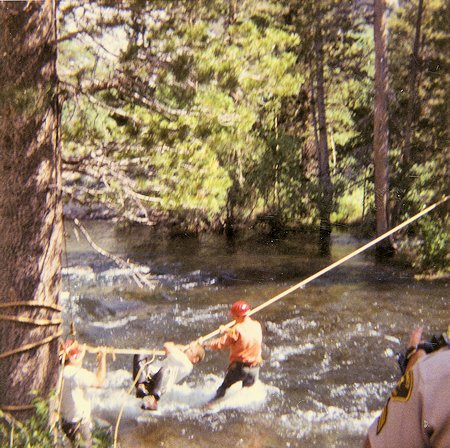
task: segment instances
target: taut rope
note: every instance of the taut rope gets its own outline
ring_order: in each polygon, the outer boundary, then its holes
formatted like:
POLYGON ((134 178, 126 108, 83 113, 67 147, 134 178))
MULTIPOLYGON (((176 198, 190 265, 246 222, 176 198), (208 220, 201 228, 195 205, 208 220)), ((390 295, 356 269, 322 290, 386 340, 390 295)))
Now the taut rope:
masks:
MULTIPOLYGON (((270 299, 258 306, 252 309, 248 314, 249 316, 254 314, 265 308, 284 297, 309 283, 319 277, 373 246, 394 233, 405 227, 422 216, 428 213, 435 208, 444 203, 448 200, 450 196, 445 196, 443 199, 429 206, 420 212, 383 234, 344 257, 309 277, 270 299)), ((216 330, 200 338, 202 340, 206 340, 219 334, 221 329, 216 329, 216 330)), ((232 327, 235 323, 234 320, 223 326, 226 328, 232 327)))
MULTIPOLYGON (((394 233, 403 228, 448 200, 449 196, 446 197, 434 204, 426 208, 412 217, 349 254, 328 266, 311 276, 277 295, 251 310, 248 315, 252 315, 267 307, 291 293, 302 287, 350 259, 363 252, 394 233)), ((101 347, 85 346, 87 352, 95 353, 99 351, 103 351, 107 353, 118 354, 139 354, 164 355, 164 351, 140 349, 124 349, 109 347, 101 347)), ((124 403, 120 410, 115 427, 114 436, 114 447, 117 446, 119 426, 124 407, 124 403)), ((218 329, 198 339, 203 341, 219 334, 221 329, 218 329)), ((134 379, 128 391, 129 394, 135 386, 140 373, 143 368, 142 366, 139 372, 134 379)), ((234 320, 223 326, 228 328, 234 325, 234 320)))
POLYGON ((146 355, 162 356, 165 355, 165 351, 161 350, 147 349, 120 348, 108 347, 98 347, 87 345, 85 345, 87 352, 92 353, 104 352, 108 354, 124 354, 133 355, 137 354, 146 355))
MULTIPOLYGON (((274 303, 307 284, 361 253, 372 247, 384 239, 410 224, 448 200, 450 196, 445 196, 443 199, 427 207, 420 212, 388 231, 344 257, 326 267, 302 281, 298 283, 254 308, 248 314, 249 316, 254 314, 274 303)), ((95 353, 101 351, 106 351, 106 353, 119 354, 144 354, 151 355, 162 356, 166 353, 162 350, 122 348, 86 346, 86 350, 91 353, 95 353)), ((198 339, 203 341, 212 338, 220 333, 220 329, 217 329, 212 332, 198 339)), ((228 328, 232 327, 236 322, 233 320, 222 326, 228 328)))

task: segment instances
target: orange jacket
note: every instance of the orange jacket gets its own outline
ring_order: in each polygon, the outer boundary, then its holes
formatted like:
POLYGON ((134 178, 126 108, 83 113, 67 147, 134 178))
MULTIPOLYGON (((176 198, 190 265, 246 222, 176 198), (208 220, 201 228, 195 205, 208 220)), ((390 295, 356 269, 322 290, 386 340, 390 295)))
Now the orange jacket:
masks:
POLYGON ((230 365, 234 362, 240 362, 252 365, 256 365, 261 362, 262 334, 261 324, 247 316, 243 322, 235 324, 234 326, 227 330, 225 334, 220 337, 209 342, 207 346, 214 350, 219 350, 226 347, 230 347, 230 365))

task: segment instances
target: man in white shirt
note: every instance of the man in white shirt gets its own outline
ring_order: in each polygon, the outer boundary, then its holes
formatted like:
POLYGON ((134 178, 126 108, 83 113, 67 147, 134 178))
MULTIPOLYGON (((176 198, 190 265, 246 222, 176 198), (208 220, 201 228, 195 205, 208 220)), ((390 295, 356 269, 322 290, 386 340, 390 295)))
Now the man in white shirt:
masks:
POLYGON ((81 438, 80 445, 88 448, 92 446, 91 429, 92 424, 91 419, 91 408, 90 403, 85 394, 86 389, 90 387, 101 387, 104 381, 106 374, 106 356, 105 352, 99 352, 97 358, 98 366, 96 375, 81 366, 86 352, 84 346, 80 346, 77 341, 71 340, 67 340, 62 345, 60 351, 60 357, 64 365, 63 370, 63 380, 61 406, 62 426, 64 432, 72 443, 81 438))
POLYGON ((141 407, 146 410, 157 410, 158 406, 158 401, 162 395, 172 388, 174 384, 179 383, 192 372, 193 366, 204 359, 205 353, 204 349, 197 343, 191 343, 188 347, 184 346, 176 345, 172 342, 166 342, 164 345, 166 356, 161 362, 149 363, 148 358, 141 355, 135 355, 133 361, 133 376, 136 380, 136 396, 143 399, 141 407))

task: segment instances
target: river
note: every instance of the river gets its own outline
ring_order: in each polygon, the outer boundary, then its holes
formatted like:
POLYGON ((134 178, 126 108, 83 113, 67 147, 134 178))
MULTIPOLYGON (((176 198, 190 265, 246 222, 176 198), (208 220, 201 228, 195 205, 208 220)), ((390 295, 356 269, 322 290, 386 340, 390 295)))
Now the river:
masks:
MULTIPOLYGON (((118 354, 115 360, 109 358, 105 388, 91 392, 94 416, 115 426, 122 410, 117 440, 122 448, 156 447, 218 447, 274 448, 281 447, 360 447, 369 424, 377 416, 399 375, 395 353, 403 348, 413 327, 422 325, 426 336, 442 333, 447 328, 450 311, 446 281, 417 281, 411 272, 398 265, 382 265, 375 262, 372 254, 363 253, 256 314, 264 329, 264 359, 259 382, 250 389, 232 388, 222 403, 212 410, 205 410, 204 405, 213 395, 225 372, 228 356, 226 351, 208 352, 204 361, 196 366, 187 380, 162 397, 156 413, 141 410, 139 400, 130 392, 132 356, 118 354)), ((93 222, 85 224, 93 240, 107 251, 141 265, 153 275, 154 288, 138 288, 129 272, 95 252, 81 234, 78 240, 72 228, 67 228, 67 254, 64 259, 62 303, 66 325, 73 320, 80 340, 89 344, 129 348, 162 348, 163 341, 170 340, 183 344, 209 333, 228 321, 228 308, 235 300, 243 298, 255 307, 365 244, 344 233, 333 234, 331 257, 318 257, 313 235, 293 234, 277 240, 248 233, 231 243, 216 235, 164 237, 142 227, 121 232, 108 222, 93 222)), ((95 357, 88 354, 85 365, 94 370, 95 357)))

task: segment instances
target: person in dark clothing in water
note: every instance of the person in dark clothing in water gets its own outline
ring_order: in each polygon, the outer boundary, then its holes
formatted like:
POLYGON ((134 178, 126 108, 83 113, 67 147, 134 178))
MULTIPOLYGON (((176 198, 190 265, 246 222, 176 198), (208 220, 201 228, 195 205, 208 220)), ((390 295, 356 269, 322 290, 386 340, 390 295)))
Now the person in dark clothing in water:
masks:
POLYGON ((171 389, 174 384, 178 384, 192 372, 193 366, 203 360, 205 355, 205 351, 200 344, 194 342, 187 346, 176 345, 172 342, 165 342, 164 347, 167 356, 160 362, 150 363, 148 357, 144 355, 134 355, 133 362, 133 376, 136 380, 136 397, 143 398, 141 408, 145 410, 158 410, 158 402, 162 395, 171 389))

